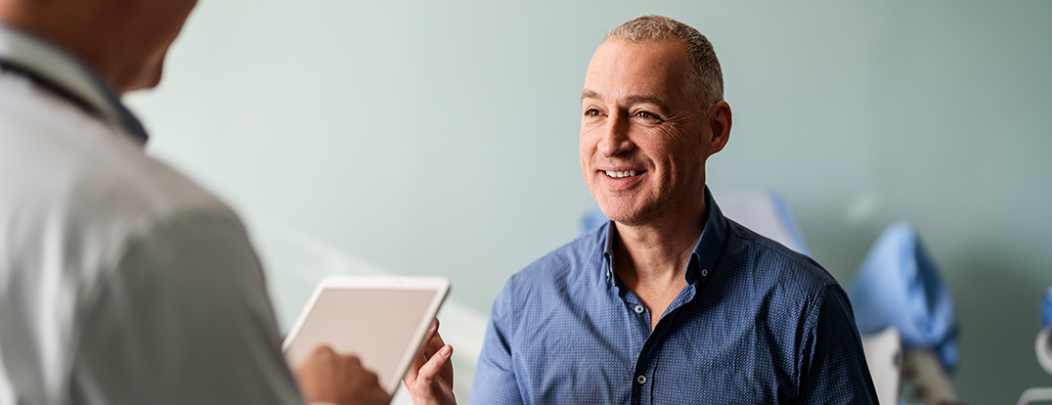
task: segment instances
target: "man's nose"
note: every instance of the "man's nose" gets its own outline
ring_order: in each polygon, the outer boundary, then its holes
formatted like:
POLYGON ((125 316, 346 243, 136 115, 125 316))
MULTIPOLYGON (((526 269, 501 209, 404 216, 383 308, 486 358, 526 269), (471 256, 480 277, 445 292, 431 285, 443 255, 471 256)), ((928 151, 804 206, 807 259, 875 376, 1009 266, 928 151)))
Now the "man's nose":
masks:
POLYGON ((632 150, 634 146, 630 140, 628 134, 629 124, 626 118, 621 114, 617 114, 609 119, 603 129, 603 133, 598 145, 599 151, 606 156, 616 156, 632 150))

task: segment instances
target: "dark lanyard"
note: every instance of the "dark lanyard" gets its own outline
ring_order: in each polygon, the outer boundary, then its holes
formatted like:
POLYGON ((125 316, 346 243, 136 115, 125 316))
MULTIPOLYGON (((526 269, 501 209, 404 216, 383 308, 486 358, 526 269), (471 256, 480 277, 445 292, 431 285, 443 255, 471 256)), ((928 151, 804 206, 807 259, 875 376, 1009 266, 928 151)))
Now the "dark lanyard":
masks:
POLYGON ((63 99, 79 108, 88 114, 101 119, 103 115, 97 108, 79 96, 51 80, 29 69, 1 58, 0 59, 0 72, 7 72, 23 76, 42 88, 63 99))
MULTIPOLYGON (((100 119, 105 120, 104 114, 96 107, 65 87, 30 69, 13 62, 0 58, 0 72, 8 72, 26 77, 40 87, 65 100, 92 116, 100 119)), ((126 130, 137 140, 143 144, 148 140, 148 136, 140 121, 112 94, 106 93, 117 110, 119 120, 126 130)))

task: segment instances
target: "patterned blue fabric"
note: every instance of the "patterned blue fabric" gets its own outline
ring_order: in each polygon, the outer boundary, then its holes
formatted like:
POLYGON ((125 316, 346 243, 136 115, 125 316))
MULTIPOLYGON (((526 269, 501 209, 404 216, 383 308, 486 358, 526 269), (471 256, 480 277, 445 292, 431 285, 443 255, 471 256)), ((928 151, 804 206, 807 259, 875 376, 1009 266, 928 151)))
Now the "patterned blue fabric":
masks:
POLYGON ((705 230, 691 256, 686 274, 688 284, 667 310, 652 333, 649 312, 612 270, 611 227, 608 223, 539 259, 509 280, 493 305, 470 397, 471 404, 653 404, 657 403, 742 404, 877 404, 877 400, 847 297, 833 278, 816 263, 725 218, 707 192, 709 212, 705 230))
POLYGON ((856 278, 846 289, 854 308, 857 324, 862 334, 873 334, 893 325, 900 331, 904 349, 931 348, 937 352, 946 371, 952 371, 958 362, 958 323, 953 302, 948 285, 942 280, 938 268, 922 244, 916 230, 908 223, 902 222, 888 226, 880 236, 860 266, 856 278))

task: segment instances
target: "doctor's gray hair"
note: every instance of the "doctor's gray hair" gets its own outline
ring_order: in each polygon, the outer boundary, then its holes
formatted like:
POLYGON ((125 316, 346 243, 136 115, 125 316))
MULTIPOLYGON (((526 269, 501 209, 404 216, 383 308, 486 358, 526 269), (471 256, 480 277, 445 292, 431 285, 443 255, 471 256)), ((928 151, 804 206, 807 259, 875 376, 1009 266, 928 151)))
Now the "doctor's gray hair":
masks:
POLYGON ((679 40, 687 45, 689 65, 687 96, 694 99, 699 107, 708 107, 723 100, 723 82, 721 68, 713 48, 707 38, 694 28, 671 18, 655 15, 650 15, 637 18, 624 23, 608 32, 604 40, 618 39, 636 42, 679 40))

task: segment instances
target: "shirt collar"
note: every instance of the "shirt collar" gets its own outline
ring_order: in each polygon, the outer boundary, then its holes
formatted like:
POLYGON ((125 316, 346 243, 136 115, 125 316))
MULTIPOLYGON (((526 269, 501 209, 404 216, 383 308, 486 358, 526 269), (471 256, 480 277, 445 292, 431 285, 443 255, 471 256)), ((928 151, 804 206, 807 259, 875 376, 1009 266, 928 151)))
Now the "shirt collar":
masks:
POLYGON ((141 145, 145 144, 148 136, 140 121, 122 104, 119 97, 109 85, 91 68, 63 49, 43 39, 24 31, 0 24, 0 60, 38 77, 83 103, 92 110, 97 111, 101 118, 116 129, 121 129, 141 145))
MULTIPOLYGON (((701 235, 692 252, 685 275, 689 284, 694 284, 699 281, 704 283, 712 276, 726 244, 728 227, 727 220, 713 198, 707 185, 705 191, 707 218, 705 226, 701 235)), ((606 232, 603 253, 607 265, 605 270, 607 278, 612 282, 616 279, 612 268, 613 242, 615 227, 613 221, 609 221, 606 232)))

